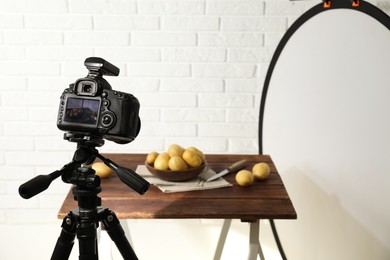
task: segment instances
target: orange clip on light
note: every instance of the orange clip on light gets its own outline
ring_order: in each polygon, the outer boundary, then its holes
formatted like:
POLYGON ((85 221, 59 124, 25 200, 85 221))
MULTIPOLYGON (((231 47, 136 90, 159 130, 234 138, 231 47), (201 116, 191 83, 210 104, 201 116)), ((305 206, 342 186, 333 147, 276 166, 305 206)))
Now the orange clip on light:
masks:
POLYGON ((323 7, 326 8, 330 8, 331 6, 331 1, 329 0, 328 1, 324 1, 324 3, 323 7))
POLYGON ((360 0, 356 0, 352 2, 352 6, 355 7, 361 6, 360 5, 360 0))

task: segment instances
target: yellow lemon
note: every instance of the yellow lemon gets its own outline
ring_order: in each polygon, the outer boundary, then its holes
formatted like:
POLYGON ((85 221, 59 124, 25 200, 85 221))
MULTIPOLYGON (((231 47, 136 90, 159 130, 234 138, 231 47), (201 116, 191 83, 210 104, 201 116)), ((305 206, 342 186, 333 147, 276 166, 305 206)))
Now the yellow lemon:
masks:
POLYGON ((188 169, 188 165, 185 162, 181 156, 174 156, 170 158, 168 164, 170 170, 175 171, 180 171, 188 169))
POLYGON ((170 156, 170 157, 177 156, 182 156, 183 153, 185 149, 179 145, 177 144, 172 144, 168 147, 168 151, 167 151, 170 156))
POLYGON ((270 174, 270 169, 269 165, 263 162, 262 163, 258 163, 253 166, 252 171, 255 178, 255 179, 260 180, 264 180, 268 178, 270 174))
POLYGON ((202 159, 194 152, 187 149, 188 150, 185 150, 182 156, 182 157, 187 164, 191 167, 195 168, 200 166, 202 163, 202 159))
POLYGON ((248 186, 252 184, 254 180, 254 177, 251 171, 245 170, 241 170, 236 174, 235 178, 236 182, 241 186, 248 186))
POLYGON ((186 149, 194 152, 201 158, 204 163, 206 160, 204 153, 200 150, 193 146, 191 146, 186 149))
POLYGON ((92 169, 94 169, 96 174, 97 175, 102 178, 106 178, 110 176, 114 173, 113 170, 106 165, 102 162, 97 162, 92 164, 92 169))
POLYGON ((158 155, 158 152, 154 151, 152 152, 147 155, 146 162, 147 164, 152 165, 154 164, 154 162, 158 155))
POLYGON ((169 160, 169 156, 167 156, 163 153, 162 153, 158 155, 154 162, 154 168, 158 170, 168 170, 169 166, 168 164, 169 160))

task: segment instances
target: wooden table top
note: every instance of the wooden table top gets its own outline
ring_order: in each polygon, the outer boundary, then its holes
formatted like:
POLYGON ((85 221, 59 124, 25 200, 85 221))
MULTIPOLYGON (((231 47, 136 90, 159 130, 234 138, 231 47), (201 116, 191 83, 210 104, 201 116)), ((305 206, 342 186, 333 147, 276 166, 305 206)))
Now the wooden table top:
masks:
MULTIPOLYGON (((269 163, 271 170, 270 177, 264 181, 255 181, 253 185, 246 187, 238 186, 235 180, 235 173, 228 174, 223 177, 234 186, 210 190, 173 193, 164 193, 152 184, 149 189, 144 195, 140 195, 122 182, 116 175, 102 180, 102 192, 97 195, 102 198, 102 206, 107 207, 115 212, 118 218, 127 219, 151 219, 155 218, 164 219, 202 218, 209 219, 239 219, 250 222, 260 219, 296 219, 297 215, 281 178, 270 156, 266 155, 227 155, 206 155, 209 166, 217 172, 221 171, 231 164, 242 159, 247 159, 248 163, 245 169, 250 170, 255 163, 262 162, 269 163)), ((135 170, 138 165, 144 164, 147 154, 104 154, 104 156, 119 165, 135 170)), ((65 217, 68 212, 78 207, 70 190, 58 214, 59 219, 65 217)))

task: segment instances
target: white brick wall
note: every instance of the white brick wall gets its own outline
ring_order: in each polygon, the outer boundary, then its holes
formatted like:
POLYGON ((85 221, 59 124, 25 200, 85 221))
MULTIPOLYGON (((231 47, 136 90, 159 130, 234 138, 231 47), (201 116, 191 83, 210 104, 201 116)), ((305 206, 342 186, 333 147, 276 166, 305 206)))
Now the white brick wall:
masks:
MULTIPOLYGON (((179 143, 185 146, 194 145, 209 153, 257 153, 257 117, 261 90, 268 63, 279 40, 293 20, 319 1, 255 0, 139 0, 135 1, 115 0, 59 0, 55 1, 43 0, 0 0, 0 223, 29 223, 53 220, 64 195, 69 187, 58 180, 46 191, 35 198, 25 201, 18 196, 17 189, 20 184, 38 174, 46 174, 59 168, 70 160, 76 145, 62 140, 62 132, 55 127, 59 97, 68 84, 88 73, 83 64, 85 58, 91 56, 101 56, 121 68, 120 77, 107 77, 113 88, 134 94, 140 100, 142 128, 138 138, 128 145, 119 145, 108 142, 100 149, 105 152, 146 152, 166 149, 170 143, 179 143)), ((377 4, 386 11, 390 11, 389 1, 369 1, 377 4)))

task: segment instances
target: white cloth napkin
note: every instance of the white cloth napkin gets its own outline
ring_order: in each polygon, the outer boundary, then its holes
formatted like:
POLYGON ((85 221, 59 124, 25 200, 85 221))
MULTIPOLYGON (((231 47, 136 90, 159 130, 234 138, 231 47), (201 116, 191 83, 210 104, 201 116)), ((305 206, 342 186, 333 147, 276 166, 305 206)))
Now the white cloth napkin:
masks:
POLYGON ((202 171, 198 177, 188 181, 182 182, 173 182, 162 180, 156 177, 149 172, 145 165, 138 165, 136 171, 140 175, 150 183, 156 186, 165 193, 192 191, 201 190, 214 189, 233 186, 228 182, 222 178, 209 182, 205 182, 204 180, 216 174, 213 170, 207 167, 202 171))

